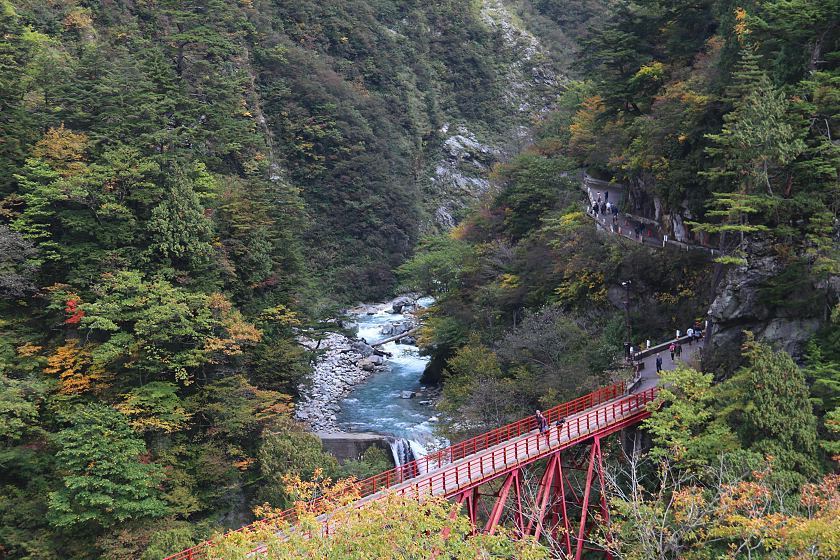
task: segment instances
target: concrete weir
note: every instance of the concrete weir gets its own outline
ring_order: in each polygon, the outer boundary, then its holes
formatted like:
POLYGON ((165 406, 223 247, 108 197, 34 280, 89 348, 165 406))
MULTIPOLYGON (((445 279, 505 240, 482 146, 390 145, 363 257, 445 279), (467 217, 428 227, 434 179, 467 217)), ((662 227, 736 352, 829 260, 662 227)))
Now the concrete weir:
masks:
POLYGON ((374 433, 365 432, 355 433, 326 433, 316 432, 316 435, 321 439, 323 448, 338 459, 341 464, 348 460, 354 460, 359 459, 364 452, 372 446, 382 449, 390 458, 391 454, 391 446, 386 436, 374 433))

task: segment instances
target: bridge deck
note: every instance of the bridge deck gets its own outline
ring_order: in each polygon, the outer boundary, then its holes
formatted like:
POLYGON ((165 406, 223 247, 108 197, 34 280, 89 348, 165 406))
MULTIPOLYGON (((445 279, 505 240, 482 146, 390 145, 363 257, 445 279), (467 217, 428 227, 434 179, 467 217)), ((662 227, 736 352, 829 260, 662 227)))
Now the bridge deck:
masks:
MULTIPOLYGON (((432 495, 450 497, 557 451, 577 444, 596 435, 607 435, 629 425, 637 423, 649 414, 646 405, 655 398, 656 387, 630 395, 623 395, 567 417, 562 425, 554 425, 560 418, 548 418, 551 425, 548 431, 542 434, 535 429, 450 463, 443 463, 438 467, 409 480, 368 496, 354 503, 353 507, 361 507, 365 504, 380 499, 390 493, 420 497, 432 495)), ((322 519, 328 524, 327 515, 322 519)))
MULTIPOLYGON (((667 342, 645 353, 644 368, 633 393, 627 393, 625 382, 618 383, 544 411, 550 427, 547 433, 541 434, 535 429, 535 418, 529 417, 451 446, 394 469, 359 482, 361 498, 348 507, 359 507, 393 493, 411 496, 440 496, 451 497, 568 447, 581 443, 596 436, 602 437, 639 422, 649 415, 647 405, 656 397, 658 378, 653 362, 655 355, 667 342)), ((205 542, 169 557, 164 560, 195 560, 209 558, 210 542, 205 542)), ((702 346, 701 342, 691 345, 683 344, 683 361, 689 361, 702 346)), ((672 361, 667 351, 661 351, 664 369, 673 369, 680 360, 672 361)), ((288 510, 279 519, 291 524, 295 521, 294 510, 288 510)), ((330 513, 325 513, 319 519, 324 522, 325 531, 329 532, 330 513)))

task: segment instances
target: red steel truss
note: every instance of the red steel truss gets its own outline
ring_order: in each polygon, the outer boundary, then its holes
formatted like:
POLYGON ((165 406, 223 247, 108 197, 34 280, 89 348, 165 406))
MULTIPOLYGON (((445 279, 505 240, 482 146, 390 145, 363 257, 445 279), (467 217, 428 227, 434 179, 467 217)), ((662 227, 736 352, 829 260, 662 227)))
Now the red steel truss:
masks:
MULTIPOLYGON (((538 433, 535 417, 529 417, 456 444, 407 464, 359 482, 361 496, 358 507, 384 496, 388 492, 421 498, 429 495, 450 497, 460 504, 476 529, 492 533, 502 522, 506 509, 518 534, 540 537, 548 530, 563 541, 566 553, 579 560, 586 549, 587 534, 593 520, 589 512, 594 478, 598 477, 600 518, 608 522, 601 451, 601 439, 650 416, 646 405, 656 397, 656 386, 636 394, 626 394, 624 381, 554 407, 544 413, 551 428, 545 433, 538 433), (562 462, 564 450, 590 445, 584 488, 578 494, 570 484, 562 462), (537 514, 526 520, 522 507, 523 477, 527 468, 546 461, 546 465, 537 493, 537 514), (482 495, 478 487, 493 486, 496 481, 502 483, 492 495, 493 505, 486 514, 486 522, 479 511, 482 495), (579 520, 576 534, 569 508, 577 509, 579 520)), ((211 543, 203 543, 169 557, 164 560, 212 560, 211 543)), ((279 526, 295 523, 294 509, 271 521, 279 526)), ((329 516, 324 515, 324 531, 329 533, 329 516)))

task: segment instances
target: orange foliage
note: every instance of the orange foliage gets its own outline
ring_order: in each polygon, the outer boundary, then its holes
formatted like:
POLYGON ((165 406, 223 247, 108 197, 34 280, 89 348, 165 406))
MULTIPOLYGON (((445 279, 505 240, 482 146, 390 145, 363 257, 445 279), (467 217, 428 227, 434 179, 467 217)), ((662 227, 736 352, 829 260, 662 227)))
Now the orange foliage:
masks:
POLYGON ((93 363, 90 347, 86 346, 80 347, 74 339, 57 348, 53 354, 48 357, 47 364, 43 371, 47 374, 59 376, 61 384, 60 393, 75 395, 90 392, 98 393, 107 387, 112 378, 102 367, 93 363))
POLYGON ((35 345, 28 342, 16 348, 19 356, 26 357, 31 357, 35 355, 42 350, 42 346, 35 345))
MULTIPOLYGON (((240 312, 233 309, 231 302, 221 294, 216 293, 209 296, 208 305, 220 319, 225 331, 223 336, 210 337, 205 340, 204 351, 209 354, 220 354, 224 356, 233 356, 243 354, 242 346, 259 342, 262 336, 262 332, 252 324, 245 321, 242 317, 240 312)), ((218 359, 210 358, 211 363, 219 363, 218 359)))
POLYGON ((739 43, 744 44, 746 39, 750 33, 747 23, 748 14, 742 7, 738 7, 735 11, 736 24, 735 27, 735 33, 738 39, 739 43))

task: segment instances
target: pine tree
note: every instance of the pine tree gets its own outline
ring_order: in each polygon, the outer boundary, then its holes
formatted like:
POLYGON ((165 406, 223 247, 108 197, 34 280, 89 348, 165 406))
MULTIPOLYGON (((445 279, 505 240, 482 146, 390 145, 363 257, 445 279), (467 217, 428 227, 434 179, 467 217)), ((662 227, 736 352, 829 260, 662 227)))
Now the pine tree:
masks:
POLYGON ((14 175, 25 156, 26 144, 34 140, 31 115, 24 109, 23 98, 25 91, 24 73, 27 59, 31 54, 31 46, 23 38, 25 31, 13 6, 8 0, 0 0, 0 195, 7 194, 15 182, 14 175))
POLYGON ((744 447, 763 454, 777 457, 782 468, 805 474, 816 474, 817 432, 816 421, 809 398, 809 390, 803 373, 788 354, 782 351, 775 351, 767 345, 756 341, 752 333, 747 332, 742 352, 748 363, 717 388, 717 397, 721 406, 719 417, 727 422, 732 429, 740 438, 744 447))
POLYGON ((194 186, 193 177, 176 167, 168 191, 163 201, 152 210, 147 226, 150 237, 150 250, 153 256, 169 264, 174 270, 192 273, 199 279, 204 272, 208 273, 213 251, 212 245, 213 231, 212 224, 205 215, 204 210, 194 186))

